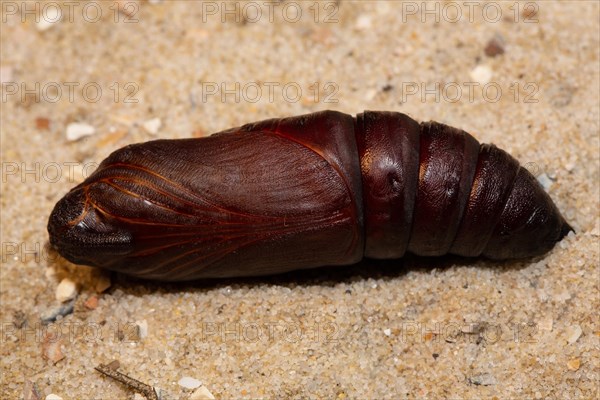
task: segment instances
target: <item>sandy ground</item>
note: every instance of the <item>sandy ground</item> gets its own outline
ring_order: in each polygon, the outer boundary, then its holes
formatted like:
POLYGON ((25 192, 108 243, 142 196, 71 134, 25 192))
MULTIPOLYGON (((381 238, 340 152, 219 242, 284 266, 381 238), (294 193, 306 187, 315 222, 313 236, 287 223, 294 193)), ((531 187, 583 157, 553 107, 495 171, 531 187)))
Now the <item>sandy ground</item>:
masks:
POLYGON ((324 2, 238 3, 175 1, 37 3, 2 1, 1 61, 2 253, 0 295, 1 347, 1 398, 43 398, 51 392, 65 399, 133 399, 136 391, 93 370, 95 366, 119 360, 121 372, 161 390, 162 398, 186 398, 193 392, 177 383, 185 376, 198 379, 216 398, 597 398, 600 363, 599 286, 599 6, 597 2, 477 3, 324 2), (519 262, 494 263, 484 260, 411 258, 383 263, 368 261, 353 267, 292 274, 281 277, 184 285, 150 283, 108 275, 58 259, 47 249, 46 220, 55 202, 113 150, 127 144, 157 138, 197 137, 263 118, 294 115, 331 108, 354 114, 366 109, 402 111, 421 121, 432 119, 465 129, 483 142, 492 142, 510 152, 538 176, 577 234, 569 236, 545 257, 519 262), (76 282, 78 296, 61 305, 54 293, 64 277, 76 282), (68 141, 68 125, 81 122, 91 135, 68 141), (66 315, 47 325, 42 321, 60 310, 66 315))

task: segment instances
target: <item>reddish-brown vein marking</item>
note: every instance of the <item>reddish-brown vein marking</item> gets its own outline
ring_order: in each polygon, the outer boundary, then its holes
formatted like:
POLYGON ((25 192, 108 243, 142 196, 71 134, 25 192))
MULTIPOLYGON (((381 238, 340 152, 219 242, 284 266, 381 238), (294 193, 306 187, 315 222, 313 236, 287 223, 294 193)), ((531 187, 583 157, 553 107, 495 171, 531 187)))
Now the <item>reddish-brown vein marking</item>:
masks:
MULTIPOLYGON (((177 183, 149 169, 139 165, 120 163, 113 163, 115 164, 110 164, 102 168, 103 171, 113 166, 140 170, 156 177, 166 182, 174 187, 203 202, 217 209, 231 214, 254 218, 264 218, 265 216, 247 213, 236 212, 222 207, 212 203, 205 198, 177 183)), ((200 208, 197 204, 191 203, 188 201, 174 196, 166 192, 162 192, 167 196, 181 201, 196 208, 200 208)), ((116 176, 115 178, 124 178, 121 176, 116 176)), ((267 217, 266 218, 278 218, 278 217, 267 217)))
MULTIPOLYGON (((250 231, 242 229, 238 230, 233 230, 229 232, 224 232, 220 230, 217 232, 201 232, 206 234, 206 236, 213 237, 213 236, 222 237, 218 242, 224 242, 242 238, 250 234, 260 235, 259 240, 274 234, 285 234, 297 231, 313 224, 337 218, 338 216, 331 216, 323 217, 316 220, 307 221, 307 222, 274 230, 272 226, 262 226, 260 231, 255 227, 250 231), (224 233, 231 234, 235 234, 230 236, 225 236, 224 233), (237 235, 235 233, 243 233, 237 235)), ((140 251, 131 255, 135 256, 142 256, 152 254, 164 249, 194 242, 195 240, 191 239, 172 243, 157 247, 140 251)), ((192 231, 183 233, 170 235, 172 236, 188 236, 197 235, 199 232, 192 231)), ((202 250, 203 249, 193 249, 169 261, 173 261, 189 254, 202 250)), ((145 240, 149 238, 161 238, 166 235, 160 236, 142 236, 139 238, 145 240)), ((196 225, 193 227, 199 229, 202 225, 196 225)), ((243 225, 243 227, 248 225, 243 225)))
MULTIPOLYGON (((349 183, 344 175, 337 165, 332 164, 325 156, 322 152, 306 143, 301 142, 297 139, 286 135, 279 130, 281 122, 280 118, 274 131, 266 131, 296 143, 311 151, 316 154, 329 165, 330 165, 340 178, 345 185, 348 196, 351 200, 352 207, 351 207, 351 216, 353 221, 357 221, 356 210, 356 206, 349 183)), ((352 242, 346 251, 345 255, 351 253, 358 240, 359 233, 358 232, 358 224, 355 223, 354 235, 352 242)), ((362 195, 362 193, 358 193, 357 195, 362 195)))
MULTIPOLYGON (((216 250, 210 253, 201 255, 170 270, 170 273, 180 270, 191 264, 195 264, 214 255, 221 253, 220 257, 203 266, 204 269, 218 261, 234 250, 238 250, 249 245, 260 241, 269 235, 264 233, 255 238, 242 243, 233 245, 225 248, 216 250)), ((147 273, 152 272, 162 268, 166 265, 180 259, 203 250, 202 248, 195 248, 169 259, 150 269, 146 269, 142 272, 147 273)), ((301 224, 298 226, 271 231, 271 233, 279 234, 290 233, 305 227, 301 224)), ((242 235, 238 236, 232 236, 219 241, 218 243, 224 243, 224 242, 243 238, 248 235, 242 235)), ((318 222, 334 218, 333 215, 316 220, 318 222)), ((171 247, 175 245, 193 242, 191 240, 173 244, 167 247, 171 247)), ((307 225, 312 225, 313 221, 305 223, 307 225)))

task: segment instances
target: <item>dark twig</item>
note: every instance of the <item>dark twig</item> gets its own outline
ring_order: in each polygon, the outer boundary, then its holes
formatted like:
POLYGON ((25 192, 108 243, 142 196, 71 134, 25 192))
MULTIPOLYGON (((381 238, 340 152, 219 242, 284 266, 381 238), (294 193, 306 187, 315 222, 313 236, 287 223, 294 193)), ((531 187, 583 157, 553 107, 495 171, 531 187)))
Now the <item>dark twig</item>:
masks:
POLYGON ((145 396, 149 400, 160 400, 157 392, 155 388, 137 380, 117 371, 118 365, 115 369, 112 363, 107 365, 101 364, 94 368, 99 372, 122 383, 140 393, 145 396))

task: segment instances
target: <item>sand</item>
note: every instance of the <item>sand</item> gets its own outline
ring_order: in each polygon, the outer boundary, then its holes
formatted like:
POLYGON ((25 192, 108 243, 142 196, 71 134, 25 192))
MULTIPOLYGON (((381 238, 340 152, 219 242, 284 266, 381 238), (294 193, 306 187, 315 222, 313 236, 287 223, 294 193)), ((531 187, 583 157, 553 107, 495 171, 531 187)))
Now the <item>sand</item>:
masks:
POLYGON ((0 72, 2 81, 1 138, 2 176, 0 318, 2 325, 0 398, 42 398, 51 393, 66 399, 131 399, 137 391, 96 372, 93 367, 119 360, 119 371, 160 390, 163 399, 187 398, 193 391, 177 383, 184 377, 195 378, 217 398, 597 398, 600 363, 599 284, 599 4, 593 1, 517 3, 330 2, 236 3, 175 1, 36 3, 3 1, 0 72), (575 231, 545 256, 531 260, 496 263, 484 260, 410 258, 387 262, 365 261, 357 266, 264 278, 177 285, 145 282, 106 274, 59 259, 47 249, 46 220, 55 203, 112 151, 127 144, 158 138, 198 137, 255 120, 301 114, 328 108, 354 114, 366 109, 401 111, 418 120, 436 120, 461 128, 510 152, 538 177, 575 231))

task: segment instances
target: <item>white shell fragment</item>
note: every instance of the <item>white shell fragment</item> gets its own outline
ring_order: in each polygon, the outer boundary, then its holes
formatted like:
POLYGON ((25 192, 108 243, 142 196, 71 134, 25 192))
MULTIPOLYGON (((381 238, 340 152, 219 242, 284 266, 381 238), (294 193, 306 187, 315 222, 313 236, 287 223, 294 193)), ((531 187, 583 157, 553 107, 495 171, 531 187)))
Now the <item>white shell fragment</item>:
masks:
POLYGON ((72 123, 67 126, 66 135, 67 141, 75 141, 87 136, 93 135, 95 132, 95 128, 89 124, 81 123, 72 123))
POLYGON ((362 15, 357 19, 356 24, 356 28, 360 30, 367 30, 371 28, 372 24, 371 17, 367 15, 362 15))
POLYGON ((39 31, 45 31, 50 28, 57 24, 62 18, 62 12, 57 3, 56 5, 48 6, 43 8, 43 11, 39 17, 39 19, 36 23, 36 26, 39 31))
POLYGON ((202 382, 195 378, 186 376, 186 377, 181 378, 178 382, 178 384, 184 388, 189 389, 195 389, 201 386, 202 382))
POLYGON ((493 71, 489 66, 483 65, 478 65, 471 71, 470 75, 473 80, 483 85, 484 85, 490 82, 493 75, 493 71))
POLYGON ((568 343, 568 344, 572 344, 576 342, 582 334, 582 329, 580 325, 573 325, 575 326, 571 326, 567 327, 566 332, 566 339, 568 343))
POLYGON ((56 289, 55 295, 57 300, 62 303, 72 299, 77 295, 77 288, 75 282, 74 282, 68 278, 64 278, 59 284, 56 289))
POLYGON ((207 386, 202 386, 195 390, 189 398, 189 400, 214 400, 215 398, 212 394, 206 387, 207 386))
POLYGON ((148 120, 143 123, 143 128, 149 133, 153 135, 156 135, 161 127, 162 126, 162 122, 160 118, 154 118, 149 120, 148 120))
POLYGON ((552 183, 553 183, 549 176, 545 173, 543 173, 537 177, 538 182, 539 182, 547 192, 552 185, 552 183))

